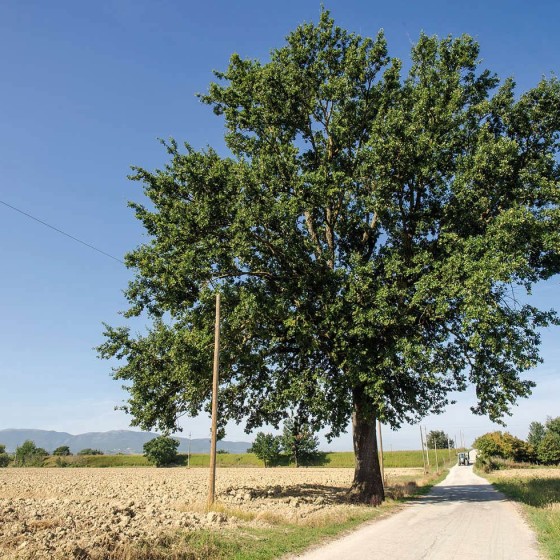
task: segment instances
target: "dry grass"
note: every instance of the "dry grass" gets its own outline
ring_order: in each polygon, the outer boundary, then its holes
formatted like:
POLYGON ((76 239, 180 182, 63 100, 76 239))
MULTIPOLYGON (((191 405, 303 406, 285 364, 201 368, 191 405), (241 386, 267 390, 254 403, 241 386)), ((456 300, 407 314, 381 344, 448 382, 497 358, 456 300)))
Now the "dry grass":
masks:
POLYGON ((244 521, 251 521, 258 517, 258 512, 250 511, 237 507, 233 507, 227 504, 217 501, 209 508, 206 502, 198 502, 180 505, 177 509, 180 511, 204 514, 211 512, 221 514, 227 517, 234 517, 237 519, 244 521))
POLYGON ((560 468, 532 468, 530 469, 521 469, 496 471, 487 477, 497 488, 509 497, 521 503, 530 522, 537 534, 538 539, 546 556, 552 560, 560 560, 560 468))
POLYGON ((541 479, 558 478, 560 477, 560 468, 548 467, 539 467, 537 468, 513 469, 496 471, 492 472, 492 477, 502 479, 533 479, 537 478, 541 479))

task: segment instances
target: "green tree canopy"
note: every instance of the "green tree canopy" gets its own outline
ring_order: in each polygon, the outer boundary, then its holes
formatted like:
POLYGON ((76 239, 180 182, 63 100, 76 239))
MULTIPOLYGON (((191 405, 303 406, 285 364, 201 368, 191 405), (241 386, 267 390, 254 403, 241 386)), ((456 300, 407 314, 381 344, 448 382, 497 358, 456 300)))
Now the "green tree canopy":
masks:
POLYGON ((547 417, 546 423, 545 424, 545 428, 546 432, 551 432, 556 434, 560 436, 560 416, 555 418, 551 417, 547 417))
POLYGON ((53 452, 53 456, 70 456, 71 452, 69 446, 58 446, 53 452))
POLYGON ((534 460, 534 453, 529 444, 507 432, 496 431, 479 436, 473 443, 473 447, 478 450, 479 454, 483 457, 487 458, 496 457, 510 460, 518 462, 524 462, 534 460))
POLYGON ((318 450, 319 440, 314 434, 309 423, 297 416, 284 420, 283 432, 281 438, 281 443, 283 450, 294 460, 296 468, 303 464, 307 461, 315 456, 318 450))
POLYGON ((144 454, 147 458, 149 462, 154 463, 156 467, 168 466, 176 462, 177 456, 177 450, 179 446, 179 440, 163 435, 155 438, 147 442, 143 445, 144 454))
POLYGON ((41 466, 43 462, 44 457, 49 455, 45 449, 36 446, 36 444, 31 440, 26 440, 21 445, 16 447, 14 458, 14 464, 19 467, 34 466, 41 466))
POLYGON ((548 431, 539 442, 537 450, 537 456, 539 461, 545 464, 560 464, 560 434, 554 431, 548 431))
POLYGON ((437 446, 438 449, 448 448, 454 448, 454 442, 444 431, 438 430, 433 430, 428 433, 426 441, 427 441, 428 448, 432 449, 437 446))
POLYGON ((148 204, 131 204, 151 239, 126 255, 126 265, 136 272, 127 290, 128 318, 145 313, 153 320, 147 333, 134 334, 126 327, 107 327, 99 355, 125 361, 114 370, 114 378, 125 382, 130 397, 124 408, 143 429, 176 430, 178 417, 209 410, 215 290, 222 291, 223 311, 219 421, 243 421, 249 431, 267 422, 277 427, 290 411, 303 403, 312 429, 327 426, 331 437, 343 432, 352 418, 356 464, 353 491, 358 499, 378 504, 384 496, 376 450, 375 419, 396 427, 446 408, 449 393, 474 385, 478 401, 473 411, 499 421, 517 398, 528 396, 534 383, 520 375, 538 364, 539 328, 556 321, 554 313, 521 302, 515 293, 557 273, 560 261, 559 169, 560 85, 557 79, 544 79, 533 89, 517 97, 513 80, 500 81, 491 71, 481 68, 479 46, 468 36, 440 38, 422 35, 412 49, 410 69, 404 74, 401 61, 390 57, 384 35, 366 39, 338 27, 325 10, 317 24, 300 25, 265 63, 233 55, 226 71, 218 73, 202 101, 225 119, 228 158, 211 149, 200 151, 168 142, 169 163, 159 171, 136 168, 132 179, 142 183, 148 204))
POLYGON ((272 465, 279 459, 281 452, 281 438, 270 433, 258 432, 250 449, 248 449, 248 453, 254 453, 258 458, 264 462, 264 466, 267 467, 272 465))
POLYGON ((7 467, 10 461, 9 455, 6 452, 6 448, 4 444, 0 444, 0 468, 7 467))
POLYGON ((89 448, 85 448, 76 453, 79 455, 102 455, 104 454, 102 450, 89 448))
POLYGON ((528 433, 527 442, 536 449, 544 436, 546 432, 545 426, 541 423, 535 421, 530 424, 528 433))

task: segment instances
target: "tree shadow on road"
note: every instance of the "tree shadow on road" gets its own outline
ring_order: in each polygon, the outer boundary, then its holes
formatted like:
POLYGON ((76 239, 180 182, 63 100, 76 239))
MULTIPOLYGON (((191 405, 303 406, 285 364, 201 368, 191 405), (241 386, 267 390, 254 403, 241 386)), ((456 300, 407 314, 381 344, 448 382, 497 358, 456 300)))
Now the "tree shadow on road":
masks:
POLYGON ((429 503, 433 504, 437 503, 454 502, 499 502, 507 500, 504 495, 496 490, 491 484, 473 484, 471 485, 460 485, 448 486, 442 485, 434 486, 428 494, 421 496, 411 498, 411 501, 418 503, 429 503))

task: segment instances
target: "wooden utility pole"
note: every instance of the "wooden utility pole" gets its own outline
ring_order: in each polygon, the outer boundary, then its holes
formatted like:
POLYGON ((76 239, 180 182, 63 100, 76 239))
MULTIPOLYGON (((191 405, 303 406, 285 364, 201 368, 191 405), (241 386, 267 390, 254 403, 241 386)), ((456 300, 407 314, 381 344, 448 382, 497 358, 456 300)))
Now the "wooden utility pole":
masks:
POLYGON ((437 450, 437 440, 438 439, 434 438, 434 448, 435 452, 436 468, 436 475, 439 471, 439 466, 437 450))
POLYGON ((211 437, 210 460, 210 467, 208 499, 208 507, 211 507, 214 502, 215 496, 216 459, 217 431, 217 401, 219 374, 219 361, 220 339, 220 293, 218 292, 216 296, 215 340, 214 349, 213 376, 212 399, 212 420, 211 437))
POLYGON ((382 477, 383 485, 385 488, 384 466, 383 450, 383 446, 381 424, 379 420, 377 422, 378 432, 378 436, 380 449, 379 458, 381 473, 382 477))
POLYGON ((427 428, 424 426, 425 439, 426 447, 427 465, 429 470, 430 465, 429 452, 429 447, 427 439, 427 428))
POLYGON ((422 450, 422 454, 424 469, 424 473, 428 472, 427 471, 427 467, 425 454, 424 449, 424 441, 421 424, 420 426, 421 444, 422 450))

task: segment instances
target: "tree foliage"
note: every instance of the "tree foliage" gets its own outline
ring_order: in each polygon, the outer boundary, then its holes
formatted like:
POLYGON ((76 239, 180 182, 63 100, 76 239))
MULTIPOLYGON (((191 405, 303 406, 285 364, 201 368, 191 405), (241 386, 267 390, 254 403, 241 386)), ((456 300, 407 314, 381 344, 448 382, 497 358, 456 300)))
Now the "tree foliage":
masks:
POLYGON ((559 417, 552 418, 554 417, 548 417, 546 422, 545 424, 545 428, 546 432, 551 432, 556 434, 560 436, 560 415, 559 417))
POLYGON ((538 445, 537 454, 539 462, 546 464, 560 464, 560 434, 554 431, 548 431, 541 440, 538 445))
POLYGON ((70 456, 71 452, 69 446, 59 446, 52 452, 53 456, 70 456))
POLYGON ((270 433, 258 432, 251 447, 248 451, 250 453, 254 453, 258 458, 264 462, 264 466, 267 467, 275 464, 279 459, 281 452, 281 438, 270 433))
POLYGON ((7 467, 10 461, 10 457, 9 456, 6 452, 6 448, 4 444, 0 444, 0 468, 7 467))
POLYGON ((433 430, 428 433, 426 441, 428 448, 432 449, 437 446, 438 449, 451 448, 455 448, 454 442, 444 431, 438 430, 433 430))
POLYGON ((540 443, 546 432, 545 426, 541 423, 535 421, 530 423, 527 441, 532 447, 536 449, 540 443))
POLYGON ((303 465, 309 460, 315 457, 317 453, 319 442, 318 438, 314 434, 309 423, 306 422, 295 416, 284 421, 283 432, 281 438, 281 446, 294 462, 296 467, 303 465))
POLYGON ((179 446, 179 440, 166 436, 159 436, 143 444, 144 454, 147 458, 149 462, 153 463, 157 467, 169 466, 177 461, 177 450, 179 446))
POLYGON ((544 424, 537 422, 531 422, 527 441, 532 445, 536 452, 537 458, 540 463, 547 464, 556 464, 560 463, 560 417, 553 418, 549 416, 544 424))
POLYGON ((14 464, 19 467, 42 466, 44 457, 48 456, 48 452, 44 449, 36 446, 34 442, 30 440, 26 440, 21 445, 16 447, 14 458, 14 464))
POLYGON ((268 422, 277 427, 290 410, 304 403, 311 428, 330 427, 329 437, 342 433, 352 417, 356 466, 353 488, 359 499, 378 504, 384 497, 376 451, 375 419, 395 427, 446 408, 449 393, 474 385, 478 401, 472 410, 498 421, 518 398, 529 396, 533 382, 520 375, 538 364, 539 328, 557 322, 554 313, 521 302, 516 293, 558 272, 560 257, 559 173, 560 85, 557 79, 543 79, 534 89, 516 96, 514 80, 501 81, 490 71, 480 68, 480 47, 468 36, 440 38, 422 35, 412 48, 410 69, 404 75, 402 62, 389 56, 384 35, 366 39, 337 27, 326 10, 317 24, 300 25, 265 63, 233 55, 226 71, 218 73, 202 101, 225 119, 228 157, 168 141, 169 164, 157 171, 135 168, 132 179, 142 183, 148 204, 131 204, 151 239, 126 255, 126 264, 137 273, 126 291, 129 318, 146 313, 153 321, 145 334, 132 334, 127 327, 105 327, 106 342, 99 347, 100 356, 124 361, 114 371, 114 378, 125 382, 130 396, 124 408, 143 429, 176 430, 178 417, 210 409, 214 293, 219 288, 223 297, 220 421, 245 422, 248 431, 268 422))
POLYGON ((89 448, 84 448, 77 453, 77 455, 102 455, 104 454, 102 450, 89 448))
POLYGON ((479 454, 483 457, 487 458, 496 457, 517 462, 524 462, 534 460, 534 450, 529 444, 507 432, 495 431, 497 432, 488 433, 478 437, 473 443, 473 447, 478 450, 479 454))

